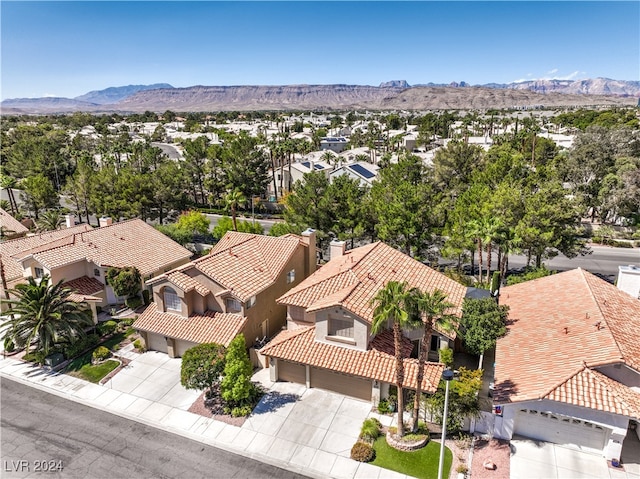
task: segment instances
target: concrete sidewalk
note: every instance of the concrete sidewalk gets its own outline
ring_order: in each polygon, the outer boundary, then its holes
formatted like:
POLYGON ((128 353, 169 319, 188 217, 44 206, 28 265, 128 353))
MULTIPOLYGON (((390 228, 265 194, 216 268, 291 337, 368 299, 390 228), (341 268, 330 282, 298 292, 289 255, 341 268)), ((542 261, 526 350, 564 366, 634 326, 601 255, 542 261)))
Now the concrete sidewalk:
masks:
MULTIPOLYGON (((7 377, 59 396, 216 447, 278 467, 312 477, 324 478, 328 477, 345 479, 366 478, 407 478, 407 476, 371 465, 357 462, 349 458, 350 447, 356 441, 362 417, 378 415, 366 412, 366 403, 346 398, 338 405, 335 413, 326 424, 313 424, 318 421, 323 421, 323 407, 315 403, 319 397, 316 390, 308 390, 302 386, 285 383, 270 383, 272 390, 279 395, 294 394, 280 389, 292 386, 300 389, 295 391, 295 396, 302 398, 306 405, 298 408, 299 412, 294 412, 299 405, 297 401, 286 401, 277 407, 268 401, 274 397, 267 395, 241 428, 185 411, 183 405, 175 407, 128 392, 120 391, 62 374, 51 373, 31 364, 9 358, 0 359, 0 377, 7 377), (302 422, 299 415, 306 415, 304 428, 296 428, 294 424, 302 422), (316 405, 316 417, 309 417, 309 412, 316 405), (307 435, 313 429, 313 438, 307 435), (357 416, 359 420, 349 421, 357 416), (272 427, 277 422, 280 426, 272 427)), ((264 373, 259 373, 257 379, 269 385, 264 373)))

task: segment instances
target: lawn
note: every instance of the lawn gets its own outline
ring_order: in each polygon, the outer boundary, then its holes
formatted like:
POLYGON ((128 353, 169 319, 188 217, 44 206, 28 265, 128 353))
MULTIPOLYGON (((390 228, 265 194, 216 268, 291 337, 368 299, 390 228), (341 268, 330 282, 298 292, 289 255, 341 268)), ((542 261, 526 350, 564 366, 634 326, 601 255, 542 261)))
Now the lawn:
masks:
MULTIPOLYGON (((388 445, 384 436, 380 436, 373 445, 376 452, 376 458, 371 464, 387 469, 393 470, 413 477, 429 479, 437 479, 440 447, 440 443, 430 441, 425 447, 413 452, 405 452, 397 450, 388 445)), ((444 465, 443 477, 447 478, 451 467, 452 459, 452 453, 449 448, 445 448, 444 465)))
MULTIPOLYGON (((91 365, 92 351, 90 351, 76 358, 65 368, 65 372, 68 373, 78 372, 87 365, 91 365)), ((99 344, 111 350, 117 345, 123 341, 129 336, 136 332, 130 327, 126 332, 118 333, 114 335, 103 343, 99 344)))
POLYGON ((108 360, 104 362, 96 365, 87 364, 83 365, 80 369, 72 372, 71 375, 94 383, 98 383, 103 378, 112 371, 119 366, 120 362, 113 360, 108 360))

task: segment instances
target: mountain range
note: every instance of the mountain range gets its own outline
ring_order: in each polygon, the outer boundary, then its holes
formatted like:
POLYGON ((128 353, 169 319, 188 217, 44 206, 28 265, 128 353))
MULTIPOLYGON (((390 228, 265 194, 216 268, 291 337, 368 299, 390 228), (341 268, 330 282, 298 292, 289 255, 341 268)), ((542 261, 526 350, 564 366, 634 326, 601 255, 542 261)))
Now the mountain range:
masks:
POLYGON ((405 80, 388 81, 377 86, 336 84, 332 85, 234 86, 198 86, 176 88, 166 83, 147 85, 130 85, 89 92, 74 98, 60 98, 56 97, 9 99, 0 102, 1 114, 33 114, 66 113, 80 111, 96 113, 119 112, 165 111, 170 110, 178 112, 201 111, 296 110, 306 109, 337 110, 355 109, 408 110, 472 109, 609 105, 637 105, 640 98, 640 82, 597 78, 585 80, 538 80, 500 84, 470 85, 464 82, 445 84, 422 84, 410 86, 405 80))

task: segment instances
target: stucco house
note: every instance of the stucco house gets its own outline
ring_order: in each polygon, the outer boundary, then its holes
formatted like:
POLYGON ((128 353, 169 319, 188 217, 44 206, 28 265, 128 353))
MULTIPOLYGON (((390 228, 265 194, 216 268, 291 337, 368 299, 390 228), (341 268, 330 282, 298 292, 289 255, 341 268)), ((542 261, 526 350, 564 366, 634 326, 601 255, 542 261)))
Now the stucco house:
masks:
POLYGON ((200 343, 213 342, 227 346, 237 334, 243 333, 249 346, 257 339, 274 336, 286 324, 286 307, 276 303, 277 298, 315 271, 316 263, 315 231, 307 230, 301 236, 293 235, 274 237, 229 231, 212 249, 209 254, 146 282, 152 287, 154 300, 132 326, 142 334, 149 349, 165 352, 172 357, 180 357, 188 349, 200 343))
POLYGON ((106 226, 95 228, 85 224, 2 242, 2 262, 9 289, 31 276, 37 279, 49 274, 52 284, 64 279, 64 285, 77 293, 76 300, 90 302, 95 318, 97 306, 104 306, 118 302, 111 287, 106 284, 105 273, 111 267, 135 266, 145 280, 188 262, 192 253, 141 220, 134 219, 114 224, 102 223, 106 226))
MULTIPOLYGON (((448 301, 454 304, 452 314, 459 314, 467 288, 421 263, 383 243, 377 242, 345 252, 345 243, 333 241, 331 245, 331 260, 308 278, 279 298, 278 302, 287 307, 287 330, 282 332, 260 351, 268 360, 271 379, 295 382, 330 390, 375 403, 388 395, 389 385, 395 383, 395 365, 393 335, 389 329, 375 336, 371 334, 374 306, 371 301, 389 281, 406 281, 409 286, 431 291, 438 288, 448 294, 448 301)), ((404 348, 406 370, 405 387, 416 389, 417 353, 422 330, 405 331, 404 348)), ((422 388, 428 392, 435 392, 444 366, 431 361, 427 366, 422 388)), ((455 337, 435 330, 429 345, 431 360, 438 361, 438 349, 452 345, 455 337)))
POLYGON ((578 269, 503 288, 500 301, 510 307, 508 333, 496 343, 494 394, 495 423, 493 432, 496 437, 507 439, 519 435, 574 447, 601 454, 608 459, 619 459, 626 434, 639 434, 640 408, 640 302, 603 280, 581 269, 578 269))

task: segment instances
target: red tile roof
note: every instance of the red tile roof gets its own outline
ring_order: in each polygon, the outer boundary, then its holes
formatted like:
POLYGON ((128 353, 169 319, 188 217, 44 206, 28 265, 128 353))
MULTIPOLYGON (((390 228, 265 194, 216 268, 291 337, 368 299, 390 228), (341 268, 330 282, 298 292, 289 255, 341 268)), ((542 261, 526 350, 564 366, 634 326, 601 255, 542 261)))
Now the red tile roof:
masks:
POLYGON ((374 306, 370 303, 379 290, 383 288, 389 281, 406 281, 410 287, 415 287, 424 291, 443 290, 447 295, 447 300, 455 305, 452 314, 460 314, 462 303, 467 291, 466 287, 395 249, 381 242, 378 242, 348 251, 342 256, 332 260, 278 299, 279 303, 306 308, 310 312, 333 306, 340 306, 356 314, 367 321, 372 323, 374 306))
POLYGON ((576 377, 576 371, 608 364, 624 363, 640 372, 640 302, 606 282, 581 269, 577 269, 504 288, 500 297, 502 303, 510 306, 508 331, 506 336, 498 340, 496 350, 495 381, 495 399, 497 403, 533 400, 552 395, 556 401, 566 397, 566 402, 574 404, 581 403, 600 410, 611 410, 608 400, 593 385, 595 376, 588 372, 576 377))
POLYGON ((82 276, 82 277, 63 283, 62 287, 68 288, 82 295, 92 295, 104 291, 104 284, 94 278, 86 276, 82 276))
MULTIPOLYGON (((282 331, 260 351, 267 356, 317 367, 359 377, 377 380, 389 383, 395 383, 395 358, 393 354, 393 332, 385 331, 372 340, 369 349, 365 351, 327 343, 315 340, 315 326, 310 326, 305 328, 282 331)), ((422 387, 424 391, 432 393, 436 390, 444 368, 443 364, 435 363, 427 363, 422 387)), ((409 388, 415 388, 417 384, 417 359, 405 359, 405 386, 409 388)), ((411 342, 405 338, 404 345, 405 353, 409 353, 411 349, 411 342)))
POLYGON ((575 405, 640 419, 640 392, 637 392, 597 371, 584 367, 574 375, 548 392, 543 398, 575 405))
POLYGON ((282 273, 286 265, 300 246, 306 247, 299 237, 291 235, 284 237, 274 237, 229 231, 214 247, 208 255, 193 262, 195 267, 222 286, 228 289, 242 301, 246 301, 275 283, 282 273))
POLYGON ((180 339, 196 343, 217 343, 226 346, 241 332, 246 322, 246 318, 236 314, 207 311, 203 314, 194 314, 186 318, 176 314, 158 311, 155 303, 151 303, 132 325, 135 329, 173 338, 180 339))
POLYGON ((180 270, 175 270, 165 274, 161 275, 148 282, 148 284, 152 284, 162 279, 166 279, 170 282, 186 292, 193 290, 196 290, 201 296, 205 296, 210 293, 209 289, 197 280, 189 276, 180 270))
POLYGON ((18 235, 26 233, 29 231, 21 222, 17 220, 7 212, 4 209, 0 208, 0 227, 3 228, 4 232, 7 236, 18 235))
POLYGON ((135 266, 144 277, 181 260, 186 261, 192 253, 138 218, 64 237, 60 241, 42 245, 37 245, 31 250, 23 250, 16 258, 23 258, 30 256, 50 270, 76 261, 90 261, 100 266, 115 267, 135 266))

